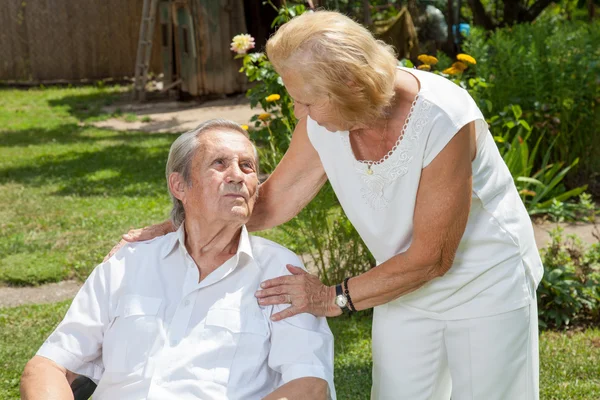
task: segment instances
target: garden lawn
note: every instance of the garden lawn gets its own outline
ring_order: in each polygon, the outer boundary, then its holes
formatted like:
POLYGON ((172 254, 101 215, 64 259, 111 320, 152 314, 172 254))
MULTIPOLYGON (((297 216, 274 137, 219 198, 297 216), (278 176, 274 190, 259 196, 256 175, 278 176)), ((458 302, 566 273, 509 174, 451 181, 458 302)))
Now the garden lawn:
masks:
POLYGON ((169 147, 176 135, 151 135, 134 132, 121 132, 96 128, 85 123, 108 116, 101 113, 100 108, 113 102, 123 89, 115 87, 109 89, 86 87, 60 89, 0 90, 0 231, 0 281, 16 285, 30 285, 76 277, 84 278, 129 227, 138 227, 165 219, 169 205, 163 171, 169 147))
POLYGON ((102 107, 113 103, 124 93, 122 87, 82 87, 78 88, 38 88, 27 90, 0 90, 0 232, 0 284, 33 285, 73 278, 84 279, 125 232, 132 227, 140 227, 167 219, 170 208, 164 173, 169 148, 176 135, 118 131, 96 128, 90 122, 116 116, 102 113, 102 107))
MULTIPOLYGON (((596 400, 600 398, 600 330, 591 329, 586 331, 570 334, 551 332, 542 333, 540 342, 541 364, 541 400, 596 400)), ((0 400, 19 399, 19 378, 25 363, 36 351, 67 310, 70 301, 46 305, 34 305, 0 309, 0 400)), ((349 318, 341 317, 328 321, 335 336, 335 382, 339 400, 355 400, 368 399, 371 385, 370 339, 371 319, 367 317, 349 318)))

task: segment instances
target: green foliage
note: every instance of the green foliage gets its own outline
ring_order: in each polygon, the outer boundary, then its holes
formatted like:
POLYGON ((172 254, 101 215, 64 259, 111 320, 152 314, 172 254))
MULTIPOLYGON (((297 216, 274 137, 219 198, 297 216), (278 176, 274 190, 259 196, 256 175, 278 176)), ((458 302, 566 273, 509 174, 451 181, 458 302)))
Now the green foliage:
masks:
POLYGON ((540 169, 535 170, 539 147, 544 137, 540 136, 533 147, 530 146, 532 129, 528 122, 521 118, 523 114, 520 106, 512 105, 490 119, 490 127, 504 160, 510 171, 524 203, 530 215, 545 213, 549 213, 553 204, 566 201, 581 194, 587 189, 587 185, 569 190, 565 188, 562 182, 567 173, 580 161, 576 159, 566 167, 563 162, 549 163, 553 145, 546 150, 540 169))
POLYGON ((542 20, 532 23, 501 29, 489 34, 475 28, 464 45, 464 49, 478 60, 478 75, 491 84, 484 94, 493 106, 492 115, 496 114, 512 104, 520 104, 524 116, 533 129, 531 138, 534 144, 542 136, 535 165, 540 165, 549 150, 552 163, 560 159, 570 166, 577 158, 581 159, 580 170, 600 172, 600 138, 598 134, 600 115, 598 111, 600 64, 600 25, 598 21, 591 23, 542 20))
MULTIPOLYGON (((597 361, 600 356, 600 330, 589 329, 583 332, 569 333, 547 331, 540 334, 540 387, 542 399, 555 399, 586 400, 600 398, 600 366, 597 361)), ((48 335, 64 316, 70 301, 55 304, 33 305, 0 309, 0 398, 4 400, 19 400, 19 382, 25 363, 32 357, 48 335)), ((328 321, 335 339, 334 360, 334 379, 338 400, 368 400, 370 396, 372 360, 371 355, 371 335, 372 321, 370 316, 358 316, 333 318, 328 321)))
POLYGON ((566 328, 573 324, 584 323, 598 323, 600 316, 600 242, 596 243, 588 250, 584 249, 582 243, 576 236, 570 235, 565 239, 561 227, 551 232, 552 242, 542 253, 545 272, 543 279, 537 290, 540 326, 544 328, 566 328))
POLYGON ((579 202, 565 202, 553 199, 548 209, 548 215, 553 222, 571 222, 582 221, 592 223, 596 222, 596 216, 600 211, 596 210, 596 206, 590 194, 586 193, 579 194, 579 202))

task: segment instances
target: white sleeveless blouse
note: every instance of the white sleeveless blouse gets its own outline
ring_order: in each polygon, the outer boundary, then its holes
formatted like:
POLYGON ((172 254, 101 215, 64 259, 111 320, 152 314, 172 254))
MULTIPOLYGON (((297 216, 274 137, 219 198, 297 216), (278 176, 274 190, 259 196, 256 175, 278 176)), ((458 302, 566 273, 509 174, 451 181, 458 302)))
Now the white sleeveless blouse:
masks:
POLYGON ((473 174, 472 205, 466 229, 457 251, 453 266, 444 276, 432 280, 419 289, 386 305, 406 307, 438 319, 457 319, 489 316, 523 307, 531 302, 531 285, 537 286, 543 274, 543 268, 535 242, 531 220, 519 196, 510 173, 502 159, 481 112, 468 92, 443 77, 428 72, 402 68, 419 79, 420 89, 398 142, 381 163, 373 165, 370 174, 366 164, 356 160, 350 144, 348 131, 330 132, 309 118, 307 123, 308 135, 321 160, 329 180, 346 214, 361 236, 379 264, 408 249, 412 239, 414 208, 422 170, 438 155, 457 132, 466 124, 475 120, 477 136, 477 155, 472 164, 473 174))

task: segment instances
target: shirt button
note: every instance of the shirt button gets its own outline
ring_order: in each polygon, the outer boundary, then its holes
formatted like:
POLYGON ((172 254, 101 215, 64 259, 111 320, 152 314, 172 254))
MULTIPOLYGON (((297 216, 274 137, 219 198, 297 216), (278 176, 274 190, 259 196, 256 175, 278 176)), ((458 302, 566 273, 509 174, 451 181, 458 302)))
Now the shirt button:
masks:
POLYGON ((185 299, 184 306, 187 307, 190 305, 190 301, 188 298, 186 301, 185 299))
POLYGON ((179 340, 172 340, 171 343, 172 346, 177 346, 179 344, 179 340))

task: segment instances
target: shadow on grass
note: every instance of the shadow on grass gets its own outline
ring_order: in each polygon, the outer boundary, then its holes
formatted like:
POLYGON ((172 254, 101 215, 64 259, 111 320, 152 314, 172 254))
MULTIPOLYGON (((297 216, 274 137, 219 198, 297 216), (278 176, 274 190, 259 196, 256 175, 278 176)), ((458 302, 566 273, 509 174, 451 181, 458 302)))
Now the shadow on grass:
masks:
POLYGON ((94 129, 94 135, 85 134, 85 128, 70 124, 51 130, 30 130, 22 132, 0 132, 0 142, 4 145, 20 146, 49 143, 84 144, 80 151, 74 150, 52 155, 50 151, 46 154, 31 159, 28 165, 0 169, 0 184, 19 183, 35 187, 42 187, 48 185, 58 185, 58 189, 53 194, 59 195, 98 196, 149 196, 164 195, 166 190, 164 171, 170 145, 177 136, 168 134, 155 134, 118 132, 105 130, 106 136, 102 136, 103 130, 94 129), (102 141, 116 142, 108 144, 96 150, 90 148, 89 144, 102 141))
POLYGON ((47 102, 52 108, 56 107, 65 108, 67 112, 80 121, 85 121, 87 120, 110 115, 104 108, 113 104, 117 101, 125 98, 131 93, 120 93, 108 92, 100 90, 100 91, 90 94, 70 95, 64 96, 58 99, 52 99, 47 102))

